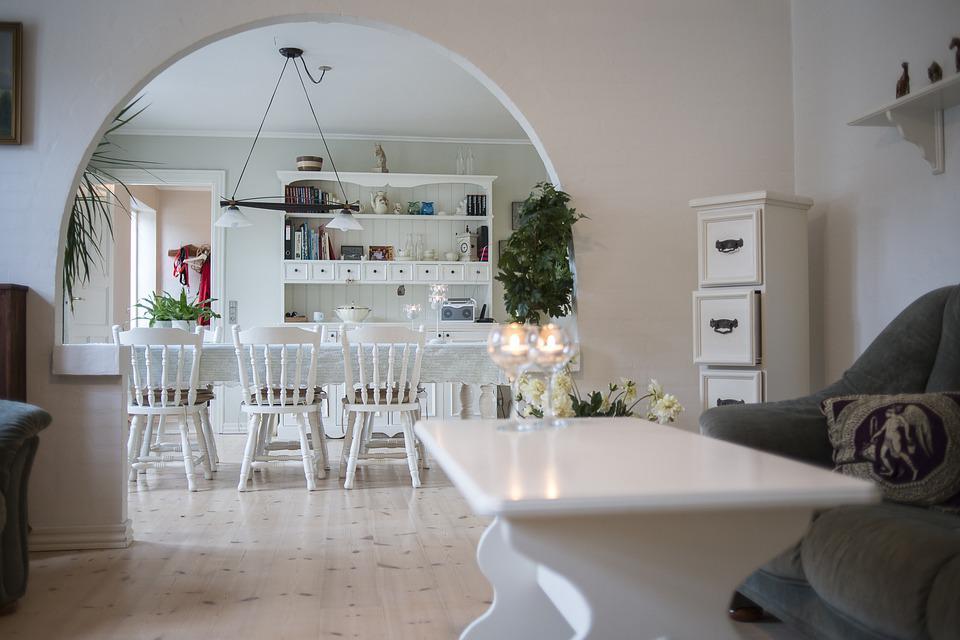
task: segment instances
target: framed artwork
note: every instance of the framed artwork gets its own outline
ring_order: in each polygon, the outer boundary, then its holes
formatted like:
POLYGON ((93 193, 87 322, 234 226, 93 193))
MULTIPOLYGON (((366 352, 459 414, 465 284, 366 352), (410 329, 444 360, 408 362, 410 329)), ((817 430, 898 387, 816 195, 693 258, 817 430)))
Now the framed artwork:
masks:
POLYGON ((341 259, 346 260, 361 260, 364 252, 364 247, 361 245, 341 245, 341 259))
POLYGON ((515 230, 519 228, 520 224, 520 214, 523 203, 522 201, 515 201, 511 203, 511 230, 515 230))
POLYGON ((22 23, 14 23, 0 22, 0 144, 21 144, 21 107, 22 63, 21 55, 22 43, 22 23))
POLYGON ((368 258, 372 261, 392 261, 394 258, 394 253, 393 246, 385 245, 383 246, 371 245, 368 250, 368 258))

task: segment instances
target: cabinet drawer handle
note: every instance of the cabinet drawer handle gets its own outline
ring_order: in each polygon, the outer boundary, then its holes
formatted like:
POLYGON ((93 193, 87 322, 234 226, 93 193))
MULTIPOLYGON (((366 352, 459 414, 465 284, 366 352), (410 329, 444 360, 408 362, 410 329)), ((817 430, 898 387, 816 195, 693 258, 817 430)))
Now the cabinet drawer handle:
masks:
POLYGON ((733 329, 738 327, 739 324, 737 319, 710 319, 709 325, 713 331, 719 334, 728 334, 732 333, 733 329))
POLYGON ((745 404, 745 400, 741 399, 726 399, 718 398, 716 402, 717 407, 723 406, 734 405, 745 404))
POLYGON ((734 253, 744 246, 744 242, 742 238, 737 239, 733 239, 717 240, 715 244, 717 250, 721 253, 734 253))

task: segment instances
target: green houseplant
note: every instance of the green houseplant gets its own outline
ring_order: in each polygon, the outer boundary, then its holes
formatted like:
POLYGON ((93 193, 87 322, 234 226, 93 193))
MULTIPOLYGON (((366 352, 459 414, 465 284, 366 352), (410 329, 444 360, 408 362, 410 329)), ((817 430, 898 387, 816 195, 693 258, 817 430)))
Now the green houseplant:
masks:
POLYGON ((112 126, 106 131, 82 173, 67 224, 62 271, 62 287, 65 300, 69 301, 72 311, 75 287, 89 283, 92 268, 103 263, 102 243, 106 240, 113 242, 112 206, 116 205, 127 211, 124 202, 113 195, 124 192, 132 199, 129 188, 113 174, 117 169, 130 168, 141 168, 145 164, 151 164, 123 158, 117 145, 109 137, 144 111, 145 107, 136 108, 140 97, 124 107, 115 117, 112 126))
POLYGON ((568 194, 557 189, 549 182, 537 183, 534 190, 523 204, 520 213, 520 224, 507 241, 500 257, 497 280, 503 283, 505 307, 514 322, 539 323, 543 316, 556 317, 566 316, 572 309, 574 278, 570 263, 570 249, 572 245, 572 227, 579 219, 587 217, 568 205, 570 198, 568 194))
POLYGON ((150 327, 158 326, 172 326, 192 330, 200 320, 209 320, 222 317, 213 311, 208 305, 217 299, 199 300, 198 296, 192 300, 188 300, 185 288, 181 289, 180 296, 174 297, 165 291, 161 294, 153 293, 139 301, 135 307, 141 310, 143 314, 137 318, 148 320, 150 327))

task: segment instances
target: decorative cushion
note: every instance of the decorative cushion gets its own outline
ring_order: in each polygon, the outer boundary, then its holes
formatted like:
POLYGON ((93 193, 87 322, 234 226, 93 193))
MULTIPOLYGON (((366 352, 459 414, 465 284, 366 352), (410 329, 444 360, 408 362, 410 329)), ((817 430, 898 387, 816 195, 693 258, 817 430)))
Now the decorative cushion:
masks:
POLYGON ((836 470, 845 474, 874 481, 879 485, 886 498, 893 501, 927 506, 958 503, 960 496, 960 392, 943 393, 884 395, 855 395, 830 398, 823 401, 821 407, 826 417, 836 470))

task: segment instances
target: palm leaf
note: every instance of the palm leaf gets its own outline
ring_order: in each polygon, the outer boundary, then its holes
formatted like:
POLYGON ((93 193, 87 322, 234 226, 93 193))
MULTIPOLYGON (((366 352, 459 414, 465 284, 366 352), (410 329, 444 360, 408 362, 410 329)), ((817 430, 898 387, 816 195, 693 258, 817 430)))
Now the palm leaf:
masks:
POLYGON ((126 184, 113 174, 116 168, 142 169, 144 165, 154 163, 128 159, 117 152, 123 150, 110 139, 110 135, 116 132, 143 112, 148 105, 139 105, 142 96, 137 98, 120 110, 98 144, 81 176, 68 221, 63 257, 62 280, 63 294, 73 312, 75 288, 89 283, 93 269, 104 267, 103 242, 114 240, 112 205, 119 205, 123 211, 130 213, 123 198, 116 198, 115 194, 118 188, 132 198, 132 194, 126 184))

